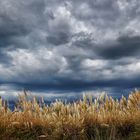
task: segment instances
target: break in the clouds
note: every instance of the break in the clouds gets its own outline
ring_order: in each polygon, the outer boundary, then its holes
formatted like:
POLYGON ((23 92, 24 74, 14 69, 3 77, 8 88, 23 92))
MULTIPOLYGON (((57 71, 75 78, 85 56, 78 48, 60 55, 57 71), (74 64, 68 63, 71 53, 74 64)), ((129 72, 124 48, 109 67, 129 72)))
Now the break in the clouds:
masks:
POLYGON ((140 87, 140 15, 140 0, 13 0, 1 0, 0 3, 0 84, 13 84, 17 86, 30 89, 39 88, 58 89, 56 90, 67 89, 87 89, 91 87, 140 87))

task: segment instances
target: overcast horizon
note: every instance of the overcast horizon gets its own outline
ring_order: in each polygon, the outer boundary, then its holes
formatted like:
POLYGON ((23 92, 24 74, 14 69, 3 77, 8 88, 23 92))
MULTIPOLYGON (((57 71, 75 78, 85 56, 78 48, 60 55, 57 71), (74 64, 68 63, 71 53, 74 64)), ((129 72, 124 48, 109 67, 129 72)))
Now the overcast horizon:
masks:
POLYGON ((68 96, 68 94, 76 97, 78 93, 89 92, 93 92, 97 96, 99 91, 106 91, 113 95, 119 95, 140 87, 140 8, 140 0, 13 0, 1 0, 0 3, 0 95, 5 96, 12 96, 19 91, 23 89, 29 90, 32 92, 36 92, 41 95, 47 93, 51 96, 55 96, 55 94, 68 96))

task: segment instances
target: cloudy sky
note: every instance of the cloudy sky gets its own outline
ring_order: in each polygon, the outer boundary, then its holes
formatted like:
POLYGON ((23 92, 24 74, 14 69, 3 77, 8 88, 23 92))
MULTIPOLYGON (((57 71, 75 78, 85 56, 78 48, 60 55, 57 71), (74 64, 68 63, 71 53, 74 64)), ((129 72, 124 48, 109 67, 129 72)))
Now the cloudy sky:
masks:
POLYGON ((0 93, 4 95, 10 90, 19 90, 23 88, 28 89, 32 91, 37 90, 52 90, 60 92, 65 90, 66 91, 74 92, 78 90, 83 91, 96 87, 97 88, 119 88, 123 89, 140 87, 140 9, 140 0, 0 0, 0 93))

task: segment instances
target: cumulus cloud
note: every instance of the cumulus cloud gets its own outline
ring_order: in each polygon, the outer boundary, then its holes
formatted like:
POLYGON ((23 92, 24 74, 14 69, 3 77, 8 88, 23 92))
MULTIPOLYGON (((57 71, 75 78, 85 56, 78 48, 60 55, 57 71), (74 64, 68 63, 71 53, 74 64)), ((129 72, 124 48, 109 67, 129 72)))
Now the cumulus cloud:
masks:
POLYGON ((91 1, 79 0, 75 1, 71 0, 43 0, 39 1, 37 0, 17 0, 13 1, 9 0, 0 1, 0 78, 0 84, 14 84, 20 87, 25 87, 31 89, 37 88, 60 89, 68 89, 72 90, 77 89, 87 89, 94 86, 110 87, 114 86, 121 87, 125 86, 128 87, 138 87, 140 82, 140 66, 139 62, 140 46, 140 27, 139 22, 140 4, 139 0, 95 0, 91 1))

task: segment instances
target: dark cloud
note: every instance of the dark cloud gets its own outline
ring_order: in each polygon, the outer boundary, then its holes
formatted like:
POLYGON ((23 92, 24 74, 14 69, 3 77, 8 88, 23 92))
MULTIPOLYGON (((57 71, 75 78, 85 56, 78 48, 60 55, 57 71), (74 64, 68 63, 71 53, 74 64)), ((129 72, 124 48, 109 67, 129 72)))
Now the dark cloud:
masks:
POLYGON ((111 44, 110 46, 110 44, 107 46, 103 46, 105 47, 100 48, 100 50, 98 50, 99 55, 103 58, 106 59, 118 59, 124 57, 138 57, 140 53, 140 36, 131 36, 133 37, 125 36, 121 36, 123 37, 119 37, 116 42, 113 42, 116 44, 111 44))
POLYGON ((51 36, 48 36, 47 39, 48 42, 54 45, 60 45, 65 44, 69 42, 69 37, 70 39, 69 34, 62 32, 60 32, 51 36))
MULTIPOLYGON (((3 47, 15 44, 15 37, 18 37, 25 36, 32 32, 37 25, 38 20, 39 21, 42 21, 42 19, 40 19, 40 15, 43 11, 45 4, 44 6, 44 1, 40 2, 36 1, 24 1, 24 2, 20 0, 21 1, 10 1, 6 0, 5 2, 0 1, 0 47, 3 47)), ((18 47, 17 45, 16 47, 18 47)))
POLYGON ((14 1, 6 0, 4 1, 0 1, 0 78, 0 82, 6 84, 14 84, 20 87, 31 88, 66 89, 72 90, 77 89, 87 89, 93 87, 108 87, 106 86, 115 87, 139 87, 140 63, 139 59, 140 47, 140 26, 139 24, 140 20, 139 15, 140 11, 139 9, 140 3, 138 0, 134 1, 131 0, 127 1, 117 0, 119 1, 109 0, 93 0, 95 1, 87 0, 88 1, 82 0, 40 0, 42 1, 34 0, 16 0, 14 1))

